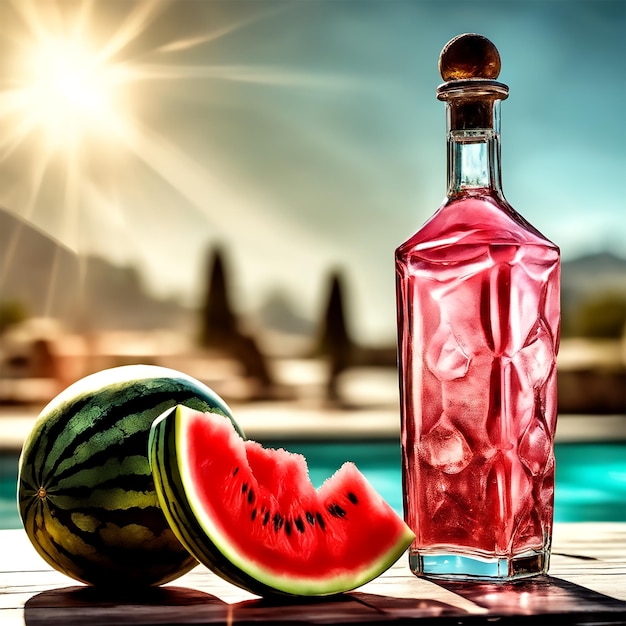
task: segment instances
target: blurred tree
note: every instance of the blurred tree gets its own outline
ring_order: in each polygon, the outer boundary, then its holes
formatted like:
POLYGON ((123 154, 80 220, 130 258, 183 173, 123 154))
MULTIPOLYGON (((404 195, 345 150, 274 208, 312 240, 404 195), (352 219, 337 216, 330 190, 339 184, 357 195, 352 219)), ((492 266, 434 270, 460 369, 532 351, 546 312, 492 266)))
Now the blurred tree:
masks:
POLYGON ((582 302, 571 316, 568 325, 568 335, 593 338, 621 338, 626 328, 626 294, 614 292, 596 295, 582 302))
POLYGON ((315 353, 324 356, 328 359, 329 369, 326 389, 327 399, 333 402, 339 401, 338 379, 340 374, 350 366, 353 349, 353 344, 346 321, 343 291, 343 280, 339 271, 333 271, 330 276, 328 295, 319 330, 315 353))
POLYGON ((232 306, 225 266, 223 250, 217 248, 208 254, 207 275, 208 279, 204 302, 201 312, 200 342, 203 347, 211 347, 227 352, 241 364, 246 375, 257 380, 262 388, 262 396, 271 395, 274 389, 274 385, 265 356, 260 351, 254 338, 241 332, 238 325, 237 316, 232 306))
POLYGON ((236 317, 232 307, 228 290, 222 250, 218 248, 210 252, 207 259, 207 267, 208 287, 206 291, 202 312, 201 335, 201 344, 206 347, 213 345, 218 345, 228 338, 236 334, 236 317))
POLYGON ((9 300, 0 304, 0 334, 1 334, 10 327, 28 319, 29 315, 27 308, 21 301, 15 300, 9 300))

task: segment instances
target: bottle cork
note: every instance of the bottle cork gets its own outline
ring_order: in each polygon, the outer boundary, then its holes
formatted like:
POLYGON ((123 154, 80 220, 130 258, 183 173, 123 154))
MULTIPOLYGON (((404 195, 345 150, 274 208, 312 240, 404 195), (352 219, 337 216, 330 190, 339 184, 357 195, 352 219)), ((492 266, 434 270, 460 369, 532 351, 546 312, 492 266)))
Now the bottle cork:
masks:
POLYGON ((439 58, 439 70, 444 82, 437 89, 437 98, 449 103, 450 130, 468 130, 486 128, 492 128, 494 124, 494 101, 506 99, 509 91, 508 86, 496 80, 500 74, 501 62, 499 53, 495 45, 486 37, 473 33, 460 34, 448 42, 443 48, 439 58))

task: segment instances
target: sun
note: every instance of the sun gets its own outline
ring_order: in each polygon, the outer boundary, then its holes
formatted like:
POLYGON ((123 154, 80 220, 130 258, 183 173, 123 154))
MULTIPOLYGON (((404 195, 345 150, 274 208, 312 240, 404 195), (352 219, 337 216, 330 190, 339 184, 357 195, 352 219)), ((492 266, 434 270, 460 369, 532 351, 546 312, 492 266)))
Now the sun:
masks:
POLYGON ((116 137, 124 126, 124 110, 120 103, 121 86, 126 81, 124 67, 113 64, 104 60, 81 41, 48 38, 42 41, 35 42, 25 56, 22 85, 16 97, 20 102, 22 114, 31 130, 42 132, 49 147, 53 149, 75 148, 87 137, 116 137))

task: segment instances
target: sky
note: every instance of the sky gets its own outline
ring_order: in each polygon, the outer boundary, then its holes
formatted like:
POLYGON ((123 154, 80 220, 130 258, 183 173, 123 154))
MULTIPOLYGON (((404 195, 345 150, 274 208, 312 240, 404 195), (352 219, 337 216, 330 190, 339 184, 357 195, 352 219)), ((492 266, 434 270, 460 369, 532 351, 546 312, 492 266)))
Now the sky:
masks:
POLYGON ((207 251, 216 244, 224 248, 239 311, 253 313, 271 293, 282 292, 301 316, 317 318, 331 270, 343 271, 349 315, 355 336, 371 343, 395 337, 394 249, 413 234, 440 205, 445 193, 445 110, 435 96, 438 56, 447 41, 461 32, 480 32, 497 44, 503 62, 500 80, 510 86, 510 97, 502 105, 502 165, 504 194, 517 211, 560 246, 564 259, 607 250, 626 257, 626 214, 625 210, 626 10, 625 0, 499 0, 492 2, 436 0, 185 0, 176 2, 117 0, 0 0, 0 205, 34 223, 83 257, 94 252, 116 263, 137 265, 148 288, 157 295, 198 304, 207 251))

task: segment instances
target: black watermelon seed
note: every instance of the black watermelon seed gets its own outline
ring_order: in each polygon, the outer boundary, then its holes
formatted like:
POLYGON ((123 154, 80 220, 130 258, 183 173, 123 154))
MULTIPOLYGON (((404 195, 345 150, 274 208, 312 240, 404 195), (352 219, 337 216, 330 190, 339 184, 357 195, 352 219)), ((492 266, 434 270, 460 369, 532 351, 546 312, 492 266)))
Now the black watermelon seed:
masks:
POLYGON ((336 503, 332 503, 328 508, 329 513, 334 516, 337 517, 343 517, 346 515, 346 511, 340 507, 340 505, 336 503))
POLYGON ((295 525, 297 529, 300 533, 304 533, 305 530, 303 521, 301 517, 299 517, 294 520, 295 525))
POLYGON ((247 499, 250 504, 254 501, 254 493, 252 489, 250 489, 248 493, 247 499))
POLYGON ((246 482, 242 484, 241 491, 245 494, 248 489, 248 483, 246 482))
POLYGON ((268 511, 266 511, 262 524, 264 526, 268 523, 270 516, 270 512, 268 511))
POLYGON ((325 525, 322 516, 318 511, 316 514, 316 518, 319 525, 322 530, 323 532, 325 528, 325 525))
POLYGON ((315 519, 313 515, 308 511, 306 513, 306 518, 308 522, 310 525, 314 525, 315 523, 315 519))
POLYGON ((237 468, 236 466, 233 472, 233 476, 236 476, 239 470, 239 469, 238 465, 237 468))
POLYGON ((288 520, 286 520, 285 523, 285 531, 288 536, 290 536, 291 532, 291 522, 288 520))
POLYGON ((254 521, 256 517, 257 512, 256 508, 252 510, 251 516, 251 520, 254 521))
POLYGON ((348 492, 347 496, 349 500, 351 503, 356 505, 358 503, 358 499, 356 495, 352 492, 348 492))
POLYGON ((282 517, 279 513, 275 513, 275 514, 273 518, 273 523, 275 531, 278 532, 283 525, 283 521, 284 521, 282 517))

